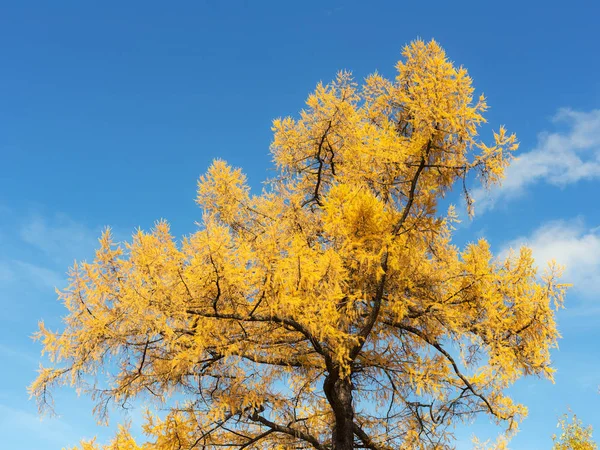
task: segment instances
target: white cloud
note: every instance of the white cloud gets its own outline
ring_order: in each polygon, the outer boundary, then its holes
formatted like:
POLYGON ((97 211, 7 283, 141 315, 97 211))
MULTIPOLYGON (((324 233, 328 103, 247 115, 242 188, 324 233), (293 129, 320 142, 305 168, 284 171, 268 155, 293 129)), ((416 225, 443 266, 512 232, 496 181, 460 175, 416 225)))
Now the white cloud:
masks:
POLYGON ((10 281, 14 279, 14 271, 7 262, 3 261, 0 261, 0 283, 10 281))
POLYGON ((17 270, 15 271, 23 282, 30 282, 43 289, 46 288, 63 288, 66 282, 66 276, 62 276, 56 271, 24 261, 13 261, 14 266, 17 270))
POLYGON ((561 220, 547 223, 543 225, 527 237, 520 237, 507 243, 498 256, 503 257, 508 253, 509 248, 517 249, 524 244, 532 248, 534 257, 539 267, 544 268, 547 262, 553 259, 566 268, 563 277, 564 282, 572 283, 574 290, 587 297, 595 296, 600 290, 600 228, 587 228, 581 219, 567 221, 561 220))
POLYGON ((53 293, 55 287, 64 288, 68 279, 66 273, 75 260, 92 259, 101 233, 101 227, 91 228, 62 214, 47 215, 43 216, 38 214, 25 217, 0 205, 0 213, 8 219, 0 225, 0 233, 4 237, 0 254, 0 285, 3 295, 14 295, 17 291, 22 292, 34 290, 53 293))
POLYGON ((47 445, 53 448, 58 448, 58 446, 65 446, 76 442, 75 430, 63 420, 54 418, 47 418, 43 421, 35 414, 25 410, 13 408, 6 405, 0 404, 0 432, 5 440, 8 436, 8 442, 17 443, 17 436, 21 436, 18 440, 23 445, 31 445, 29 448, 33 449, 40 445, 47 445), (14 436, 14 440, 9 439, 14 436))
POLYGON ((474 190, 473 196, 476 201, 477 212, 481 213, 493 207, 495 202, 502 198, 516 197, 522 194, 527 186, 537 183, 542 182, 561 187, 586 179, 600 178, 600 110, 593 110, 589 112, 581 112, 566 108, 558 111, 552 120, 557 126, 565 125, 566 129, 553 132, 543 132, 538 135, 538 141, 536 146, 532 151, 516 154, 517 157, 506 170, 506 176, 501 186, 493 188, 490 193, 480 188, 474 190))
POLYGON ((63 262, 67 259, 71 261, 76 258, 81 258, 89 255, 91 249, 97 247, 100 230, 93 230, 80 223, 76 222, 64 215, 57 215, 51 220, 39 216, 35 216, 25 223, 20 230, 20 237, 24 242, 37 248, 57 262, 63 262))
MULTIPOLYGON (((39 358, 34 357, 31 353, 21 350, 17 346, 10 347, 0 342, 0 356, 5 360, 10 360, 14 362, 14 360, 18 360, 26 363, 30 366, 36 367, 40 363, 39 358)), ((2 392, 0 390, 0 399, 1 397, 2 392)))

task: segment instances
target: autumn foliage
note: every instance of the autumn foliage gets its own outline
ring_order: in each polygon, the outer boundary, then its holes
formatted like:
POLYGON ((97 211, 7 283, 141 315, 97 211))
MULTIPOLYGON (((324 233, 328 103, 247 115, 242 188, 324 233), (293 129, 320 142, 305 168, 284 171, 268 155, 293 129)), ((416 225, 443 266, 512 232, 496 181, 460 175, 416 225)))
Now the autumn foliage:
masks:
POLYGON ((564 292, 554 265, 538 275, 530 249, 524 248, 503 260, 494 257, 485 239, 458 249, 452 242, 454 208, 440 212, 439 201, 457 184, 472 212, 469 186, 476 178, 486 186, 500 182, 517 142, 502 126, 486 145, 477 135, 487 107, 484 96, 476 97, 466 69, 453 66, 436 42, 415 41, 405 48, 393 81, 373 73, 359 86, 346 71, 327 85, 319 84, 298 117, 274 120, 271 150, 278 174, 259 195, 252 195, 243 172, 217 159, 198 183, 197 200, 203 212, 200 228, 179 243, 161 220, 151 232, 137 231, 130 243, 115 243, 109 231, 103 234, 94 262, 75 264, 70 273, 70 285, 59 294, 68 311, 63 330, 54 333, 41 325, 38 335, 51 362, 29 388, 44 408, 55 385, 73 385, 94 397, 100 419, 111 404, 122 404, 141 397, 153 400, 157 410, 148 412, 145 427, 148 442, 137 445, 125 427, 107 447, 85 442, 84 448, 137 449, 223 448, 242 449, 407 449, 452 447, 452 425, 484 413, 513 432, 527 410, 504 393, 514 381, 529 374, 552 378, 549 353, 558 338, 553 311, 561 305, 564 292))
POLYGON ((565 414, 559 421, 558 426, 560 429, 560 434, 553 436, 554 446, 553 444, 552 450, 598 450, 598 445, 594 442, 592 434, 593 431, 591 426, 585 427, 579 419, 575 415, 569 421, 569 416, 565 414))

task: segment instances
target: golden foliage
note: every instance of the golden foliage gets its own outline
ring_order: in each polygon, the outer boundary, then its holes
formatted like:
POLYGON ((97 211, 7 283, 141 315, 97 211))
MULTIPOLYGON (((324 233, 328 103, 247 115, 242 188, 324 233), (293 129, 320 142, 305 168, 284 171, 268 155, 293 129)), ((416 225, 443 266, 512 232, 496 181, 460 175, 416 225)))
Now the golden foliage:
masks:
POLYGON ((593 440, 591 426, 585 427, 583 426, 581 421, 574 415, 569 423, 569 416, 565 414, 559 421, 558 425, 561 429, 561 434, 558 436, 554 435, 553 438, 554 443, 553 450, 597 450, 598 446, 593 440))
MULTIPOLYGON (((242 172, 217 159, 199 181, 197 201, 203 211, 201 227, 178 244, 164 221, 149 232, 138 231, 129 244, 114 243, 109 229, 102 236, 95 260, 72 267, 69 286, 59 294, 69 312, 62 332, 47 331, 42 322, 38 335, 53 366, 43 369, 29 390, 44 406, 54 385, 72 385, 93 396, 101 419, 110 403, 121 404, 142 395, 155 400, 167 413, 148 416, 145 429, 150 441, 141 448, 169 449, 186 448, 352 448, 353 440, 370 449, 443 448, 452 441, 448 426, 484 412, 513 432, 527 411, 504 394, 504 390, 523 374, 553 378, 549 352, 558 338, 553 310, 561 305, 565 287, 557 282, 559 270, 553 265, 539 278, 529 248, 498 261, 484 239, 459 250, 451 241, 455 212, 438 213, 438 201, 459 181, 472 211, 466 184, 470 173, 477 173, 484 185, 499 182, 517 144, 515 136, 500 128, 489 145, 476 136, 487 106, 483 95, 474 101, 472 82, 465 69, 453 66, 436 42, 415 41, 405 48, 395 81, 371 74, 361 87, 344 71, 330 85, 319 84, 299 117, 274 120, 272 152, 279 174, 260 195, 252 195, 242 172)), ((138 448, 122 428, 118 448, 138 448)))

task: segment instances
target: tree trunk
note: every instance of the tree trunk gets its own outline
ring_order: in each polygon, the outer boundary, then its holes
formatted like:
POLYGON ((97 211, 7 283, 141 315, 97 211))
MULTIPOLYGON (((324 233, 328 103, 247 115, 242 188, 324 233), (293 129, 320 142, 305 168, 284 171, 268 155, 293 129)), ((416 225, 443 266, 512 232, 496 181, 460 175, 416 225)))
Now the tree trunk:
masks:
POLYGON ((332 408, 334 413, 335 421, 334 429, 332 431, 332 450, 353 450, 353 424, 354 414, 352 400, 352 388, 351 381, 348 377, 344 379, 340 378, 338 374, 329 374, 325 379, 323 388, 328 401, 332 408))

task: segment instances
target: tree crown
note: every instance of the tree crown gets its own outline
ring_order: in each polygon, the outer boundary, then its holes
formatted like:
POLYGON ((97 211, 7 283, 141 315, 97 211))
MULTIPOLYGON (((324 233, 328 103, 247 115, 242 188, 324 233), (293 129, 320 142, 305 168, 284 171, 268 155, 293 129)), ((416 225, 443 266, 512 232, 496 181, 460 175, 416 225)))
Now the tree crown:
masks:
MULTIPOLYGON (((197 200, 203 211, 201 227, 178 244, 163 220, 149 232, 137 231, 130 243, 115 244, 109 230, 103 234, 94 262, 75 264, 70 273, 70 285, 58 294, 69 311, 62 332, 48 331, 41 322, 38 335, 52 363, 29 388, 43 406, 53 385, 71 384, 92 395, 101 418, 111 402, 121 404, 145 394, 167 410, 165 414, 149 414, 145 429, 151 440, 142 448, 293 448, 340 449, 440 448, 451 443, 450 425, 484 412, 513 431, 527 410, 503 393, 521 375, 552 376, 549 353, 558 338, 553 312, 562 302, 565 287, 557 282, 558 270, 554 265, 539 279, 530 249, 524 248, 502 261, 493 257, 488 243, 482 239, 460 250, 450 242, 456 215, 452 207, 446 214, 438 211, 439 200, 459 181, 471 212, 472 204, 467 186, 472 172, 487 186, 499 182, 517 144, 515 136, 500 128, 489 145, 477 139, 487 105, 483 95, 476 99, 468 71, 454 66, 436 42, 415 41, 405 48, 394 81, 373 73, 360 87, 346 71, 329 84, 319 84, 299 117, 274 120, 272 151, 278 174, 259 195, 252 195, 242 172, 217 159, 199 181, 197 200)), ((136 449, 125 428, 116 439, 136 449)))

